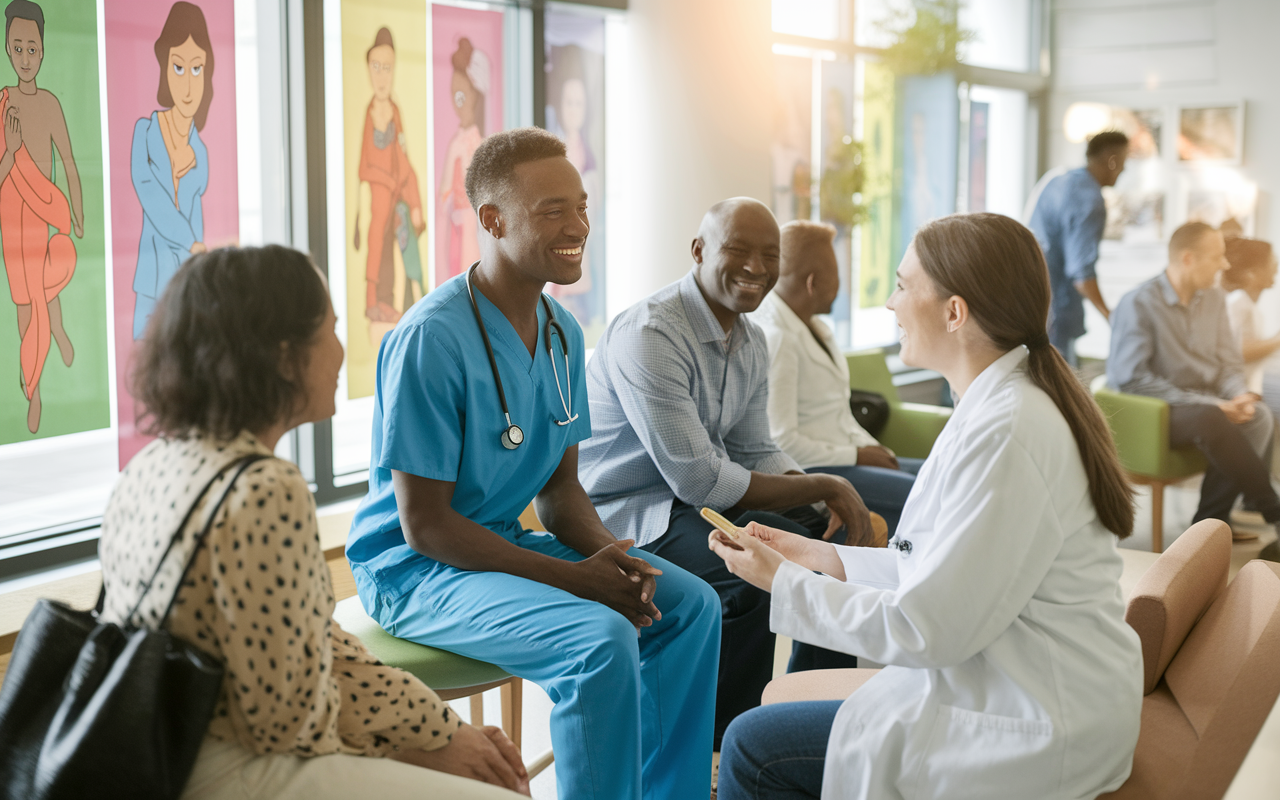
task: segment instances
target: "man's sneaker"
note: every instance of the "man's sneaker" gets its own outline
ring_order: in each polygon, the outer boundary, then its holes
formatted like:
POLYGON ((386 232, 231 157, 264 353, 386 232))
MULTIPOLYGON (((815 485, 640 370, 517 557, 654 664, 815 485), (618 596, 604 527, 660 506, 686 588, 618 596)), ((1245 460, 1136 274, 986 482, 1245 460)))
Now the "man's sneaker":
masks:
POLYGON ((1253 532, 1232 528, 1232 539, 1233 543, 1255 541, 1259 538, 1259 534, 1253 532))
MULTIPOLYGON (((1280 537, 1277 540, 1270 543, 1261 550, 1255 558, 1262 560, 1274 562, 1280 562, 1280 537)), ((1278 535, 1280 535, 1280 526, 1278 526, 1278 535)))

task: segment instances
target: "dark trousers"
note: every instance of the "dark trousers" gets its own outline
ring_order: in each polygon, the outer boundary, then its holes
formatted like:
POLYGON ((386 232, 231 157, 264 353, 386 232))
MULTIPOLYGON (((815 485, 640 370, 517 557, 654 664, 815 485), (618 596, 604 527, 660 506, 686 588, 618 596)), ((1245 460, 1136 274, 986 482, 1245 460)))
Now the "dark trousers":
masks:
MULTIPOLYGON (((715 721, 715 749, 719 750, 723 735, 730 722, 740 714, 759 705, 764 688, 772 678, 775 637, 769 626, 770 595, 729 572, 723 561, 707 547, 711 525, 700 517, 697 509, 677 500, 673 503, 668 530, 662 537, 641 549, 670 561, 706 581, 719 594, 722 614, 720 663, 718 676, 715 721)), ((795 642, 788 670, 854 667, 857 663, 855 657, 795 642)), ((770 512, 730 510, 724 514, 740 527, 752 521, 813 538, 820 537, 825 529, 825 522, 815 531, 817 520, 807 526, 770 512)))
POLYGON ((1273 424, 1269 410, 1260 403, 1255 405, 1255 415, 1252 421, 1238 425, 1229 421, 1223 411, 1216 406, 1204 404, 1170 406, 1170 443, 1175 446, 1193 445, 1204 454, 1209 463, 1202 485, 1200 503, 1192 522, 1210 518, 1227 522, 1235 499, 1242 494, 1248 507, 1261 513, 1268 523, 1280 521, 1280 501, 1270 482, 1269 458, 1273 424))

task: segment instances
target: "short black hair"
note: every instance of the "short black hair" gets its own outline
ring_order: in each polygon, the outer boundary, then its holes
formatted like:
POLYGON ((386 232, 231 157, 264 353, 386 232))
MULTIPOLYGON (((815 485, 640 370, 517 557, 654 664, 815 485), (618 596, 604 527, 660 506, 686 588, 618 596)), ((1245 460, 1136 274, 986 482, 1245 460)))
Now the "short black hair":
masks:
POLYGON ((197 434, 227 441, 245 430, 256 432, 288 419, 306 400, 301 379, 310 353, 309 344, 326 317, 329 306, 327 286, 308 255, 276 244, 263 247, 224 248, 190 257, 174 275, 156 305, 138 349, 132 376, 132 392, 144 409, 139 415, 139 428, 151 434, 183 439, 197 434))
POLYGON ((1100 132, 1089 139, 1086 152, 1087 158, 1092 159, 1100 157, 1113 150, 1129 147, 1129 138, 1122 131, 1109 130, 1100 132))
POLYGON ((42 7, 30 0, 13 0, 5 8, 6 23, 5 28, 5 37, 7 42, 12 21, 16 18, 30 20, 36 23, 41 41, 43 44, 45 22, 42 7))
POLYGON ((482 141, 475 151, 466 173, 465 185, 467 196, 474 210, 487 203, 499 206, 510 188, 515 166, 547 158, 566 157, 567 151, 564 142, 544 129, 533 127, 524 127, 493 134, 482 141))

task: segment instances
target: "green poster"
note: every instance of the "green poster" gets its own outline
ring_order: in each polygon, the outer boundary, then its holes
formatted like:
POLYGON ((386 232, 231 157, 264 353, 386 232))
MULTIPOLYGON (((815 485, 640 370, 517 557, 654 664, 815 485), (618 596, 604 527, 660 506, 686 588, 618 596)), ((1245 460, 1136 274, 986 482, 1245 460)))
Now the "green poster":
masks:
POLYGON ((17 0, 0 2, 5 8, 5 58, 0 66, 0 122, 3 127, 4 151, 0 159, 0 246, 10 296, 0 304, 0 437, 0 445, 106 427, 110 425, 109 404, 102 126, 99 93, 97 10, 96 0, 17 0))
POLYGON ((864 92, 864 138, 865 178, 862 202, 867 206, 868 216, 862 227, 859 279, 858 308, 871 308, 883 306, 893 288, 897 264, 893 262, 894 223, 896 219, 894 204, 894 146, 895 82, 894 73, 881 63, 873 62, 866 65, 864 92))

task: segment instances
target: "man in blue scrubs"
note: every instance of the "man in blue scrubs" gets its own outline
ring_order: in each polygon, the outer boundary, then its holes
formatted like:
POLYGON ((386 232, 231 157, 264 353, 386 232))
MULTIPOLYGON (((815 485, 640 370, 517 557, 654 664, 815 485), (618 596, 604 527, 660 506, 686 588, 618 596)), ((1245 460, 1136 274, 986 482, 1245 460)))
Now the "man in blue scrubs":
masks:
POLYGON ((393 635, 491 662, 544 688, 555 704, 550 723, 561 798, 707 798, 720 630, 718 599, 702 580, 609 534, 577 479, 578 443, 589 436, 583 335, 570 313, 541 293, 546 283, 569 284, 580 278, 583 248, 589 231, 585 191, 561 141, 541 129, 527 128, 492 135, 478 147, 466 177, 466 190, 481 227, 481 259, 473 269, 439 287, 415 305, 385 339, 379 352, 369 493, 356 515, 347 549, 362 604, 393 635), (517 518, 532 500, 549 534, 524 530, 517 518), (553 310, 564 335, 551 334, 547 311, 553 310), (510 418, 504 416, 495 369, 510 418), (489 347, 477 322, 482 317, 489 347))
POLYGON ((1083 297, 1087 297, 1104 317, 1109 319, 1110 313, 1098 287, 1096 267, 1106 222, 1106 208, 1101 189, 1115 184, 1125 165, 1129 142, 1125 134, 1118 131, 1104 131, 1089 139, 1086 152, 1087 166, 1068 171, 1050 180, 1044 187, 1036 203, 1028 226, 1035 234, 1043 249, 1050 277, 1052 295, 1048 332, 1052 344, 1072 366, 1076 366, 1075 340, 1085 333, 1083 297))

